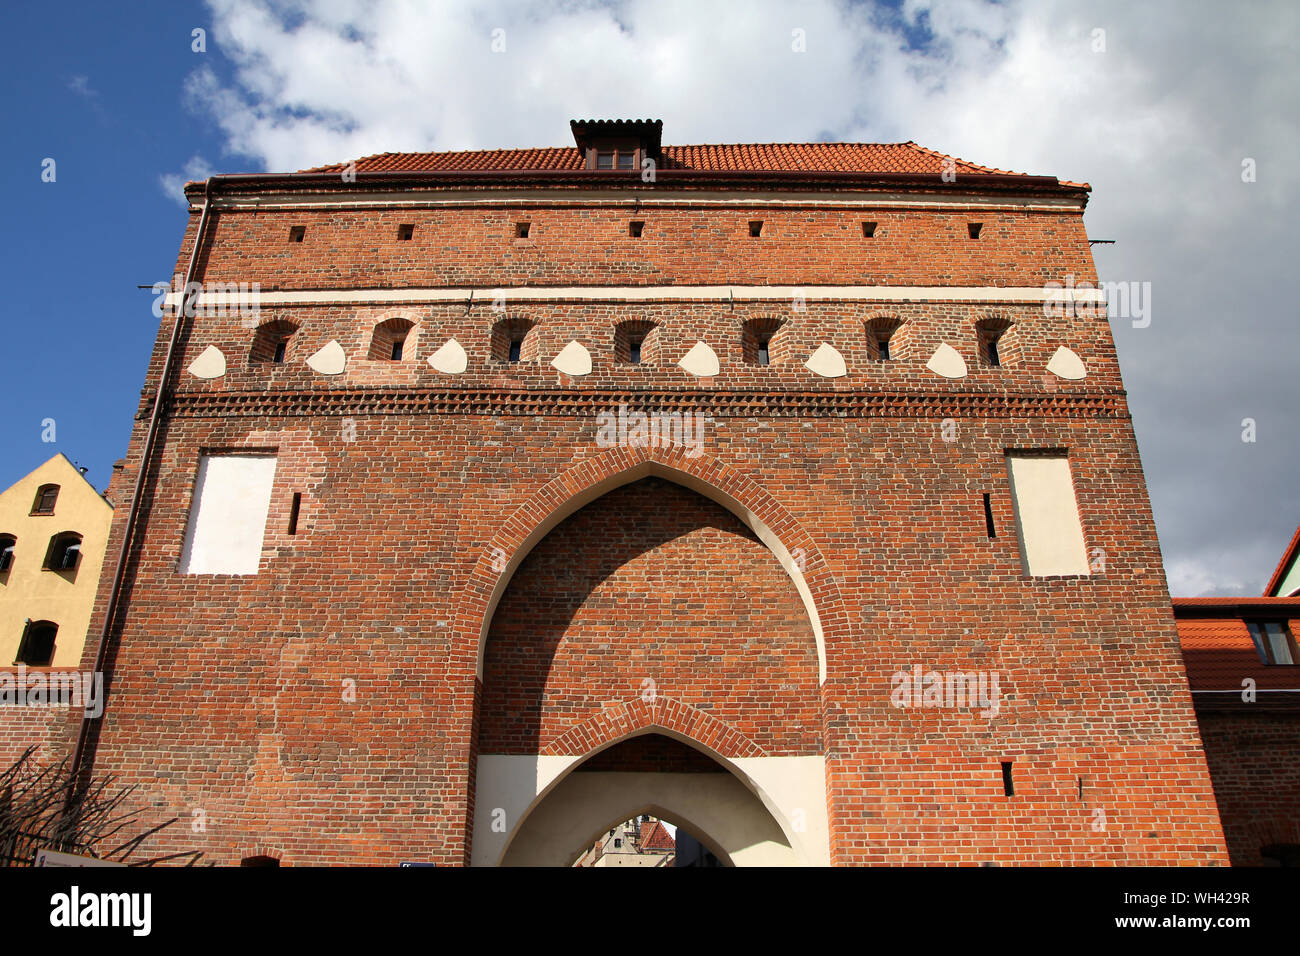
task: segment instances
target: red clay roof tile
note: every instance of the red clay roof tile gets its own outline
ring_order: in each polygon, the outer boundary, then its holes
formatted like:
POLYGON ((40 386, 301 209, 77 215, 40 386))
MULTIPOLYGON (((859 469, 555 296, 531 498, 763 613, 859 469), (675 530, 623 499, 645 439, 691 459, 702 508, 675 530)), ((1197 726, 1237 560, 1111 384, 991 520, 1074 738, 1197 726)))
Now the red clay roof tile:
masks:
MULTIPOLYGON (((729 171, 778 171, 942 174, 947 163, 959 174, 1027 175, 970 163, 908 142, 900 143, 812 143, 663 145, 658 168, 669 170, 729 171)), ((584 157, 575 147, 538 148, 439 152, 387 152, 354 160, 357 173, 437 171, 574 171, 583 169, 584 157)), ((350 166, 346 162, 317 167, 300 172, 341 172, 350 166)), ((1088 189, 1087 184, 1062 183, 1088 189)))
MULTIPOLYGON (((1177 628, 1191 690, 1242 690, 1242 679, 1249 677, 1254 679, 1258 690, 1300 689, 1300 666, 1269 666, 1262 662, 1245 623, 1240 617, 1223 618, 1194 618, 1177 620, 1177 628)), ((1289 625, 1294 635, 1300 620, 1292 620, 1289 625)))
POLYGON ((640 850, 669 851, 675 850, 675 840, 660 821, 641 822, 639 844, 640 850))

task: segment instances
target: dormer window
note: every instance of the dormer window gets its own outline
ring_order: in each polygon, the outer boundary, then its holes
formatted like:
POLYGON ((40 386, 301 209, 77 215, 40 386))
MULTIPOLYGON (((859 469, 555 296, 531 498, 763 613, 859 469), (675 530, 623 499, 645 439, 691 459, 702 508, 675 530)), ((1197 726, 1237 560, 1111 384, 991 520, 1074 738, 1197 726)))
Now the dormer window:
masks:
POLYGON ((662 122, 647 120, 573 120, 570 124, 576 145, 584 160, 584 167, 589 170, 606 172, 621 171, 627 172, 640 170, 647 159, 655 162, 659 160, 662 122))

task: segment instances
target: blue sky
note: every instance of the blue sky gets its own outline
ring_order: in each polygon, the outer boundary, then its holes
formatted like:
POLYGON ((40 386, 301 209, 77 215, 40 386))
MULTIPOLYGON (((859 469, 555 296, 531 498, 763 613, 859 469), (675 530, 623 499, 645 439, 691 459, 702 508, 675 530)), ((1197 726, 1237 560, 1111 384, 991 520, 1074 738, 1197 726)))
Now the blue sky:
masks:
POLYGON ((110 15, 105 4, 59 5, 28 4, 7 6, 2 70, 5 75, 4 122, 9 145, 3 153, 7 199, 0 275, 8 291, 5 342, 14 346, 3 362, 7 402, 0 424, 0 486, 7 486, 58 451, 91 470, 86 477, 102 490, 115 460, 123 456, 157 325, 150 292, 135 287, 170 277, 186 220, 184 209, 165 195, 158 182, 161 170, 179 169, 195 151, 219 155, 221 146, 208 121, 182 106, 181 81, 194 64, 189 41, 196 15, 178 3, 132 3, 130 16, 110 15), (56 443, 43 443, 43 419, 54 418, 56 443), (55 182, 42 182, 43 161, 55 159, 55 182))
POLYGON ((742 18, 727 0, 416 2, 412 0, 216 0, 190 3, 10 5, 5 13, 4 47, 7 213, 2 222, 9 351, 2 360, 6 408, 0 419, 0 488, 60 451, 90 469, 88 479, 102 489, 125 446, 157 325, 147 284, 170 278, 186 219, 174 185, 188 175, 301 168, 386 150, 563 145, 572 116, 662 116, 665 142, 911 141, 987 165, 1090 182, 1095 189, 1085 220, 1091 236, 1119 241, 1095 251, 1103 279, 1151 284, 1151 325, 1112 322, 1172 588, 1176 594, 1258 593, 1300 518, 1299 451, 1300 270, 1294 268, 1300 184, 1292 169, 1300 147, 1294 104, 1300 87, 1300 8, 1290 0, 1229 6, 1204 0, 1134 4, 1126 0, 898 0, 867 2, 750 0, 742 18), (193 29, 206 29, 206 53, 191 51, 193 29), (1241 441, 1244 418, 1256 420, 1257 441, 1241 441), (1255 183, 1240 178, 1245 157, 1258 164, 1255 183), (41 182, 45 158, 56 161, 56 182, 41 182), (54 419, 56 442, 42 442, 45 419, 54 419), (489 48, 498 29, 508 42, 499 55, 489 48), (806 38, 802 53, 791 49, 795 30, 806 38))

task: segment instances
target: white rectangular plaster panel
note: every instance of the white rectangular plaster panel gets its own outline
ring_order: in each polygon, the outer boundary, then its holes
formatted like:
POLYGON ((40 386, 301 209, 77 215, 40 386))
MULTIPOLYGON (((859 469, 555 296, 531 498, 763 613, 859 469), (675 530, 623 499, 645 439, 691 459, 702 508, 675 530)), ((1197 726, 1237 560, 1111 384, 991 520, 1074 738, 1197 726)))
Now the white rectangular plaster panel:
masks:
POLYGON ((1025 455, 1009 454, 1007 458, 1023 565, 1026 573, 1032 576, 1088 575, 1089 571, 1086 548, 1068 458, 1064 455, 1025 455))
POLYGON ((180 565, 181 573, 250 575, 258 572, 276 465, 275 455, 232 454, 201 457, 180 565))

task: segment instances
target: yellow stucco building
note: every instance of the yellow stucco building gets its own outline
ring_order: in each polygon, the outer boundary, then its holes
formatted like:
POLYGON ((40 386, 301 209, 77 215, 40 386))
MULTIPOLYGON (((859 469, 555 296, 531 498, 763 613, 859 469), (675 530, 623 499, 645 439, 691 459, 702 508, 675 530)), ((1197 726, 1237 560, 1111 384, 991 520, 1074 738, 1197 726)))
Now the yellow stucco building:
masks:
POLYGON ((65 456, 59 453, 0 494, 0 667, 23 663, 30 666, 79 667, 84 649, 114 509, 65 456))

